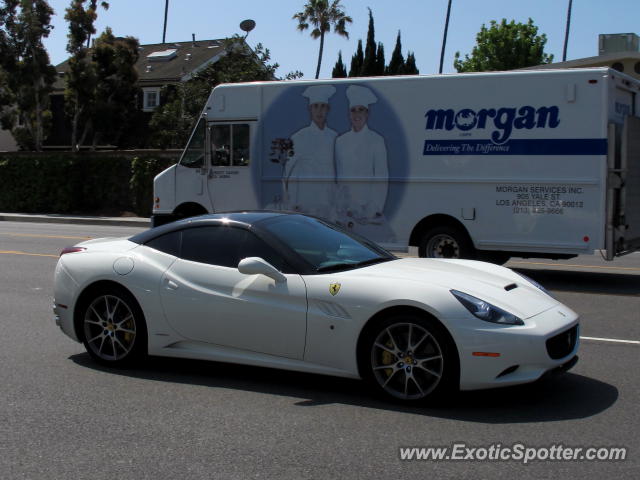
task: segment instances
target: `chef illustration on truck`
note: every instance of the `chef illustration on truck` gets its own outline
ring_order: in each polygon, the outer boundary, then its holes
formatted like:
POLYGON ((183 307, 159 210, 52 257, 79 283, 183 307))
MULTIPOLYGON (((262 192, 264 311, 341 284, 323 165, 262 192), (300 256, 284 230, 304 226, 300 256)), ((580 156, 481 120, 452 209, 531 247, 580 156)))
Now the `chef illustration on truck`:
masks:
POLYGON ((337 199, 337 221, 348 226, 354 222, 361 225, 381 225, 384 220, 384 208, 387 196, 388 174, 387 152, 383 136, 368 128, 369 106, 377 102, 377 98, 369 88, 357 85, 350 85, 346 91, 349 107, 350 130, 339 136, 336 140, 335 152, 338 188, 337 199))
POLYGON ((337 133, 327 126, 327 117, 330 109, 329 98, 335 94, 336 88, 330 85, 316 85, 308 88, 301 94, 308 99, 308 109, 311 121, 309 125, 297 131, 290 137, 292 142, 293 156, 287 163, 284 173, 288 180, 288 195, 289 205, 292 210, 300 211, 326 218, 330 216, 333 188, 335 181, 334 148, 337 133))
POLYGON ((327 125, 327 118, 331 107, 328 100, 336 94, 336 88, 331 85, 318 85, 306 88, 302 95, 308 99, 308 107, 311 123, 290 136, 292 153, 283 170, 289 209, 317 215, 366 235, 370 228, 387 228, 384 210, 388 187, 388 161, 384 138, 369 128, 368 123, 370 106, 379 100, 369 88, 358 85, 350 85, 346 90, 348 105, 349 130, 339 135, 327 125))

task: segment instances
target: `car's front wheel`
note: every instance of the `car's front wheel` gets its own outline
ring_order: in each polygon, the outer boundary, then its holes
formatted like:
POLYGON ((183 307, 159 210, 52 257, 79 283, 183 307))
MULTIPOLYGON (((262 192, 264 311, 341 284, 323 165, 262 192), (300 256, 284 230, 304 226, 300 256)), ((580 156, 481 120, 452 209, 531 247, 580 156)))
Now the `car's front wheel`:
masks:
POLYGON ((88 353, 98 362, 106 365, 117 366, 129 365, 146 354, 147 335, 145 321, 141 310, 136 300, 130 293, 123 289, 112 287, 103 289, 91 295, 80 307, 80 317, 83 342, 88 353))
POLYGON ((433 320, 414 315, 401 315, 386 319, 368 331, 364 343, 365 347, 361 352, 360 366, 362 375, 378 392, 388 397, 411 403, 439 398, 455 389, 457 385, 458 373, 457 351, 442 326, 433 320))

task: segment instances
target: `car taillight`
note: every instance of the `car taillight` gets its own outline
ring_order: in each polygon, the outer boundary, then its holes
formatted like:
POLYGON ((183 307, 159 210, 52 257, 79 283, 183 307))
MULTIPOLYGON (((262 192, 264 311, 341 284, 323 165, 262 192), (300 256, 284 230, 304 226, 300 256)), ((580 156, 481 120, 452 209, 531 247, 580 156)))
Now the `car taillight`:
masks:
POLYGON ((60 256, 65 255, 63 254, 74 253, 84 251, 87 249, 83 247, 66 247, 61 251, 60 256))

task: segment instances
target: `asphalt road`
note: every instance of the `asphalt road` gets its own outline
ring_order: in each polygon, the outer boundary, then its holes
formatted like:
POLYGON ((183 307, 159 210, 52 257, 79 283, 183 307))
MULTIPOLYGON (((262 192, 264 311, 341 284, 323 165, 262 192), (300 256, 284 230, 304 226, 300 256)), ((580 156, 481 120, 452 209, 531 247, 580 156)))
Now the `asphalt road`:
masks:
MULTIPOLYGON (((488 391, 462 393, 445 406, 426 408, 408 408, 372 399, 359 381, 207 362, 154 359, 134 370, 108 370, 92 364, 82 346, 65 337, 52 322, 51 303, 53 270, 60 249, 88 237, 132 235, 138 228, 0 222, 0 479, 125 478, 154 479, 195 478, 503 478, 640 478, 640 422, 638 414, 640 344, 583 340, 578 365, 568 374, 527 386, 488 391), (526 465, 518 462, 472 461, 399 461, 399 446, 447 446, 460 441, 471 447, 508 446, 520 442, 529 447, 558 445, 583 447, 622 446, 629 448, 625 462, 536 462, 526 465)), ((563 262, 516 259, 507 264, 546 285, 561 300, 582 315, 582 336, 640 341, 640 255, 635 254, 605 265, 596 255, 563 262)))

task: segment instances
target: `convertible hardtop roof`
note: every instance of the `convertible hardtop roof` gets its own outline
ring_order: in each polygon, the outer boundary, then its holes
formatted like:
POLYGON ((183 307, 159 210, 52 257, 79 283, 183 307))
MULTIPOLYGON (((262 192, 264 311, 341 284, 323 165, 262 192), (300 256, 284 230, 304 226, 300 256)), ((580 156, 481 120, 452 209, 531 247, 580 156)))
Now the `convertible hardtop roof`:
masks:
POLYGON ((191 217, 146 230, 129 238, 130 241, 140 244, 145 243, 152 239, 169 232, 181 229, 187 226, 217 225, 223 222, 249 227, 257 222, 270 218, 286 215, 301 215, 297 212, 269 211, 233 211, 231 212, 222 212, 191 217))

